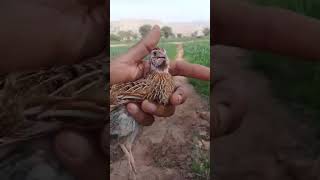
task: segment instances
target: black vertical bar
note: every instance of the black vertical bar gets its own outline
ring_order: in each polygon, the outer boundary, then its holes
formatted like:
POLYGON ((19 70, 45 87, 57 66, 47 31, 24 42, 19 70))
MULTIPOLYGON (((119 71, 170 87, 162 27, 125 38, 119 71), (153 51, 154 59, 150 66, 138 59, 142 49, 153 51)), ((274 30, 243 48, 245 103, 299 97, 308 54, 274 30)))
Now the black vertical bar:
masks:
POLYGON ((213 147, 213 131, 212 127, 214 127, 214 120, 213 118, 215 117, 213 109, 213 96, 214 98, 213 89, 213 85, 214 67, 214 63, 213 58, 214 54, 213 50, 214 38, 213 27, 214 29, 214 19, 213 15, 214 7, 213 9, 214 3, 214 1, 210 1, 210 61, 211 59, 210 66, 210 100, 209 104, 210 108, 210 159, 210 179, 214 179, 214 164, 213 147))
MULTIPOLYGON (((107 127, 105 128, 108 128, 107 130, 109 130, 109 113, 110 106, 109 99, 109 91, 110 73, 110 38, 109 40, 110 34, 110 0, 106 0, 105 2, 107 19, 108 22, 106 23, 107 27, 107 40, 106 45, 107 43, 107 50, 106 48, 107 54, 107 62, 105 66, 104 67, 104 75, 106 84, 105 89, 106 93, 107 91, 108 98, 106 101, 107 114, 106 121, 108 121, 107 123, 107 127)), ((107 148, 107 175, 106 179, 110 179, 110 146, 107 146, 108 150, 107 148)), ((109 145, 110 143, 110 133, 103 133, 107 136, 106 141, 107 139, 106 145, 109 145)), ((110 131, 106 131, 108 132, 110 131)))

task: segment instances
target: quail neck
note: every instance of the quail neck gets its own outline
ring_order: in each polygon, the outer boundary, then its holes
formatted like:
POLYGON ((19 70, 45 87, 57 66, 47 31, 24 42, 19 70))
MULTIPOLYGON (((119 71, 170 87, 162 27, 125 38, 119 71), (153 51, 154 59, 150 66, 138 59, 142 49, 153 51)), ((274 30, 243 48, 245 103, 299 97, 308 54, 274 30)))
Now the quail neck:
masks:
POLYGON ((169 59, 166 53, 165 49, 161 48, 155 48, 151 51, 150 56, 149 62, 150 64, 150 69, 151 71, 155 71, 159 73, 168 73, 169 71, 169 59))

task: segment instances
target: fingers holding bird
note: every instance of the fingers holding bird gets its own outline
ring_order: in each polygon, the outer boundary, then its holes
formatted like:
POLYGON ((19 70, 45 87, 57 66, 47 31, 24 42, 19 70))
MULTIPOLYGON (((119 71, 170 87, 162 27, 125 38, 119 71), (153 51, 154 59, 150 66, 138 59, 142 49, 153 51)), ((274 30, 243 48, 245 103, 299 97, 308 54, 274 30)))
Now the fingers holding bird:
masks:
POLYGON ((149 126, 153 124, 154 120, 154 119, 153 115, 147 113, 142 110, 140 106, 134 103, 129 103, 127 106, 128 111, 136 121, 140 124, 145 126, 149 126))
POLYGON ((163 105, 154 103, 147 100, 143 101, 140 105, 132 103, 129 103, 127 106, 128 112, 135 118, 138 123, 145 126, 149 126, 153 124, 154 120, 154 116, 161 117, 167 117, 172 116, 175 112, 176 106, 182 104, 186 101, 190 91, 189 90, 187 86, 178 84, 175 91, 170 98, 170 104, 165 106, 163 105))
POLYGON ((183 84, 176 82, 176 87, 174 92, 170 98, 170 102, 171 104, 176 106, 179 105, 183 104, 187 99, 188 95, 189 97, 190 91, 189 87, 185 84, 183 84))
POLYGON ((154 116, 163 117, 168 117, 174 114, 175 110, 175 106, 171 105, 165 106, 153 103, 146 100, 144 101, 143 101, 141 105, 138 105, 133 103, 129 103, 127 106, 128 111, 136 121, 140 124, 144 126, 148 126, 152 125, 155 119, 154 120, 154 116))
POLYGON ((175 106, 171 104, 170 104, 166 106, 159 104, 154 103, 147 100, 145 100, 144 102, 143 100, 141 107, 143 111, 149 114, 151 114, 155 116, 162 117, 168 117, 173 115, 175 111, 175 106))

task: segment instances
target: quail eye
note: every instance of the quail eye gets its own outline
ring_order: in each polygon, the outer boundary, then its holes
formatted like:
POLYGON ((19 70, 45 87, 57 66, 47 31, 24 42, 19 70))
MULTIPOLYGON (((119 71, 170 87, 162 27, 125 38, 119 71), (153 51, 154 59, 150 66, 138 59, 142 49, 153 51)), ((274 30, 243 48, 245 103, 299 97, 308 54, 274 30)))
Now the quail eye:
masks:
POLYGON ((156 56, 158 54, 155 52, 153 52, 153 55, 156 56))

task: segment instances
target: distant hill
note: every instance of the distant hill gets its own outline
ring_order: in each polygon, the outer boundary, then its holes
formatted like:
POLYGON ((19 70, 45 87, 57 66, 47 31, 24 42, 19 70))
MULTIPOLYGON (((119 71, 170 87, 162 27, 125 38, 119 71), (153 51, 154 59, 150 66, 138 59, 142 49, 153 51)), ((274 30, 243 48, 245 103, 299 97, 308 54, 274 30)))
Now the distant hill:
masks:
POLYGON ((184 35, 185 36, 190 36, 193 32, 197 31, 200 33, 206 27, 210 28, 210 22, 201 21, 193 22, 168 22, 168 23, 157 20, 151 20, 145 19, 145 20, 125 19, 127 20, 111 21, 110 26, 110 32, 112 33, 116 33, 121 30, 122 31, 126 31, 131 30, 134 32, 138 33, 138 31, 139 27, 145 24, 155 25, 159 25, 160 27, 165 26, 170 26, 175 34, 180 33, 184 35))

